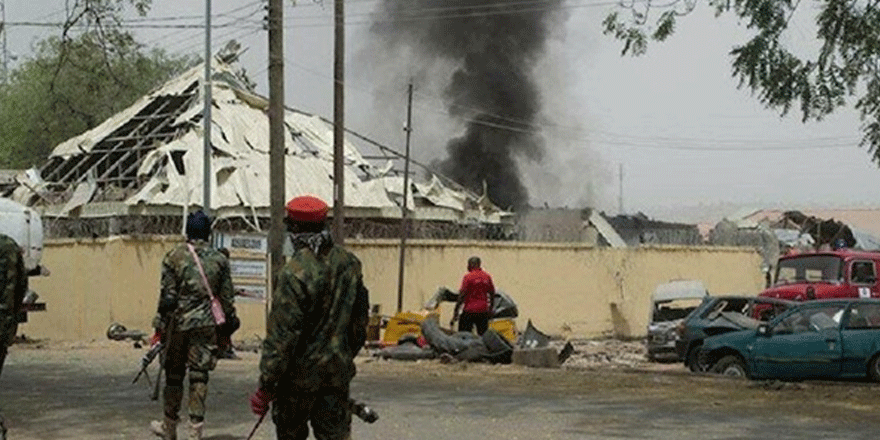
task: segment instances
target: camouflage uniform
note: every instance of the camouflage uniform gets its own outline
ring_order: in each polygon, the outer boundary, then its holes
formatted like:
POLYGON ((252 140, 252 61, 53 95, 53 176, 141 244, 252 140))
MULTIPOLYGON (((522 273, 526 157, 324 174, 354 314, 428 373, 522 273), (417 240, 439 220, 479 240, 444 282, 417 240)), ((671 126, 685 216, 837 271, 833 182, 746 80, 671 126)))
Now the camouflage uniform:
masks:
POLYGON ((12 343, 17 331, 18 317, 23 299, 27 290, 28 286, 21 249, 13 239, 0 233, 0 372, 1 374, 8 346, 12 343))
MULTIPOLYGON (((0 372, 1 374, 8 347, 12 343, 17 331, 18 319, 23 299, 28 287, 27 276, 20 247, 13 239, 0 233, 0 372)), ((2 415, 0 415, 0 438, 5 438, 6 429, 2 415)))
POLYGON ((309 432, 307 421, 311 423, 316 438, 322 440, 347 438, 350 432, 351 414, 348 407, 349 384, 355 373, 354 358, 365 342, 369 303, 368 292, 362 281, 361 263, 354 255, 333 243, 326 232, 299 235, 294 241, 294 253, 278 276, 278 282, 273 294, 266 338, 262 349, 260 387, 275 396, 272 412, 278 440, 307 439, 309 432))
MULTIPOLYGON (((215 368, 217 361, 217 327, 210 309, 210 299, 197 265, 185 243, 166 253, 162 266, 161 290, 159 302, 159 312, 154 320, 154 327, 160 330, 167 345, 164 362, 166 382, 163 394, 164 412, 167 419, 177 421, 183 393, 183 379, 189 369, 189 396, 188 409, 191 422, 200 422, 204 419, 209 371, 215 368)), ((190 242, 199 258, 213 293, 220 301, 227 320, 235 316, 233 301, 233 289, 228 259, 220 252, 209 247, 206 241, 194 240, 190 242)))

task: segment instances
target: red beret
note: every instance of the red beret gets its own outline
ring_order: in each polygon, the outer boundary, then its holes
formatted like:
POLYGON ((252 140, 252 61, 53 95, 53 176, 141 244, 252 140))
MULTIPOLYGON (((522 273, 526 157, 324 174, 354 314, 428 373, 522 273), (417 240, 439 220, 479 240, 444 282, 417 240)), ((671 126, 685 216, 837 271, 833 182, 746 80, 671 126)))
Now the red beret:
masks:
POLYGON ((312 196, 301 196, 291 199, 286 205, 287 216, 291 221, 310 222, 321 222, 326 220, 327 215, 329 208, 327 204, 319 198, 312 196))

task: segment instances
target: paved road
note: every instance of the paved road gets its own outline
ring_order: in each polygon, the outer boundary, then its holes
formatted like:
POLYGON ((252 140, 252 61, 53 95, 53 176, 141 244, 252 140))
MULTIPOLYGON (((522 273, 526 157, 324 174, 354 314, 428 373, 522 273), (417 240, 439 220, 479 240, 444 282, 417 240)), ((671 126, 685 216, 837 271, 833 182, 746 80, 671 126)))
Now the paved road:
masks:
MULTIPOLYGON (((352 430, 354 440, 423 440, 642 439, 744 439, 771 438, 775 440, 842 439, 876 439, 878 430, 880 388, 864 384, 816 384, 770 387, 715 378, 690 376, 680 372, 626 372, 529 370, 511 366, 416 364, 365 360, 353 385, 353 397, 368 402, 380 413, 380 420, 371 426, 356 420, 352 430)), ((11 427, 9 439, 151 439, 146 427, 150 419, 160 415, 160 404, 149 400, 147 383, 130 384, 143 351, 121 343, 109 347, 73 349, 13 349, 0 379, 0 402, 11 427)), ((243 352, 241 360, 223 361, 212 376, 206 437, 210 440, 244 439, 256 419, 247 409, 247 397, 256 383, 257 354, 243 352)), ((273 425, 267 422, 259 430, 256 439, 274 439, 273 425)))

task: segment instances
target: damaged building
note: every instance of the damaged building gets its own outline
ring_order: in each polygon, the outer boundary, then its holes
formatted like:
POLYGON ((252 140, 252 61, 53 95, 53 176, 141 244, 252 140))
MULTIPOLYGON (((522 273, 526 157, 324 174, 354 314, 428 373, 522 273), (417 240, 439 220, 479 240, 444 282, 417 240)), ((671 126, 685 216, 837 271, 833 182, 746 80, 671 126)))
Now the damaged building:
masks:
MULTIPOLYGON (((4 195, 41 211, 48 237, 95 237, 123 234, 179 234, 184 213, 202 207, 204 178, 203 81, 204 64, 188 70, 89 131, 57 145, 43 165, 24 171, 0 185, 4 195)), ((269 229, 269 139, 268 100, 254 92, 249 79, 234 66, 239 52, 235 49, 215 56, 212 66, 211 91, 212 96, 210 142, 210 206, 219 230, 257 232, 269 229)), ((347 235, 361 238, 398 236, 403 196, 402 154, 348 130, 344 145, 345 210, 347 235), (371 154, 362 154, 363 148, 372 148, 371 154)), ((412 237, 435 238, 483 238, 504 237, 513 216, 497 207, 484 196, 476 195, 422 166, 417 179, 411 179, 407 203, 412 237)), ((293 109, 285 110, 285 195, 313 194, 331 203, 333 199, 333 127, 331 121, 293 109)))
POLYGON ((703 241, 697 226, 693 224, 689 224, 669 222, 652 219, 640 212, 630 215, 621 214, 616 216, 603 216, 625 242, 628 246, 651 245, 702 245, 703 241))
POLYGON ((713 227, 709 233, 708 244, 723 246, 744 246, 757 248, 762 257, 764 269, 768 275, 778 258, 792 250, 814 250, 827 249, 840 245, 850 248, 862 250, 880 250, 880 241, 870 228, 876 226, 863 211, 849 219, 845 211, 777 210, 749 210, 724 218, 713 227), (837 220, 833 217, 841 215, 848 221, 837 220))
POLYGON ((589 208, 580 209, 558 208, 532 208, 517 214, 515 233, 518 240, 536 242, 567 243, 581 243, 604 247, 626 247, 626 244, 600 212, 589 208))

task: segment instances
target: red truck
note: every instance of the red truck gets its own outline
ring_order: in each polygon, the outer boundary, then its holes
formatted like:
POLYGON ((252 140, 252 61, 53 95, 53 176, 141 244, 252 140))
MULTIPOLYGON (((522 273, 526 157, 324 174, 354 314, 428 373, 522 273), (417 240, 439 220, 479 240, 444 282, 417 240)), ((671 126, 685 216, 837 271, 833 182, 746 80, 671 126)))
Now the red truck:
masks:
POLYGON ((829 251, 803 252, 784 256, 778 259, 773 284, 761 293, 760 296, 799 301, 830 298, 880 298, 880 283, 877 276, 880 265, 880 252, 873 252, 842 249, 829 251))

